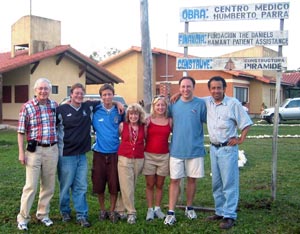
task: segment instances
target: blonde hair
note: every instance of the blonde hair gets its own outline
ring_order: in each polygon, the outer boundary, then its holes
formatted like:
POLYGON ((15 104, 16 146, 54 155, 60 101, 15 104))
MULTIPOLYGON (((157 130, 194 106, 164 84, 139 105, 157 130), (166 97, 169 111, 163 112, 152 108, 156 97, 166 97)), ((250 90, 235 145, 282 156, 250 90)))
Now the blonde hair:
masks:
POLYGON ((158 101, 162 100, 165 104, 166 106, 166 110, 164 115, 167 119, 168 115, 168 104, 167 99, 163 96, 157 96, 155 97, 154 97, 152 102, 151 105, 151 110, 150 112, 151 116, 156 117, 154 109, 154 107, 158 101))
POLYGON ((134 112, 139 114, 139 117, 138 124, 141 125, 145 123, 145 112, 141 106, 142 105, 140 105, 136 103, 134 104, 132 104, 127 107, 125 118, 125 121, 129 123, 129 113, 134 113, 134 112))

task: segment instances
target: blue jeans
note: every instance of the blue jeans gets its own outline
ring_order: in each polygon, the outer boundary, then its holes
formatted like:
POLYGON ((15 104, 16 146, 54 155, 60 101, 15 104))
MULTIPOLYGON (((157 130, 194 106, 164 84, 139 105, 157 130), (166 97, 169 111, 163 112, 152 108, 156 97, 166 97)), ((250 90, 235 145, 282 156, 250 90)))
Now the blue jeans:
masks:
POLYGON ((228 218, 237 219, 237 209, 239 197, 239 179, 238 156, 238 146, 230 146, 220 147, 210 146, 211 172, 212 170, 212 185, 213 195, 215 203, 215 213, 220 216, 224 216, 224 218, 228 218))
POLYGON ((83 217, 87 218, 88 212, 88 207, 86 199, 87 187, 87 179, 88 167, 86 155, 82 154, 83 155, 71 156, 60 156, 58 163, 58 177, 60 185, 60 195, 59 199, 60 207, 60 213, 66 213, 71 214, 70 201, 70 191, 72 194, 72 198, 74 207, 76 211, 76 219, 83 217))

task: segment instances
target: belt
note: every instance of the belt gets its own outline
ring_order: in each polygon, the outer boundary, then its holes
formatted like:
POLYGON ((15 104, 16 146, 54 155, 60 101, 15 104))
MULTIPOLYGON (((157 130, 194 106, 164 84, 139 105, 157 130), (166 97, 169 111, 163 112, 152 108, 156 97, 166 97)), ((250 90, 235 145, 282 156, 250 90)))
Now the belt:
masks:
POLYGON ((56 144, 58 143, 56 142, 48 144, 39 143, 38 141, 37 146, 46 147, 50 147, 56 144))
POLYGON ((228 141, 225 142, 216 144, 215 143, 211 143, 211 145, 217 147, 217 148, 227 146, 228 145, 228 141))

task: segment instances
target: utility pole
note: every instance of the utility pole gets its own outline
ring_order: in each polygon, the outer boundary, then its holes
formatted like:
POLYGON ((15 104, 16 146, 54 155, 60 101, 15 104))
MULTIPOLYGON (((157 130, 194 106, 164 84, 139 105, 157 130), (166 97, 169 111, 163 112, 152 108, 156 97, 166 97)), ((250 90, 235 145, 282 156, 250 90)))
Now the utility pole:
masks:
POLYGON ((142 50, 143 62, 144 72, 143 70, 144 95, 144 99, 145 109, 148 114, 150 111, 152 95, 152 55, 150 39, 149 27, 148 14, 148 0, 140 0, 140 4, 141 32, 141 38, 142 50))

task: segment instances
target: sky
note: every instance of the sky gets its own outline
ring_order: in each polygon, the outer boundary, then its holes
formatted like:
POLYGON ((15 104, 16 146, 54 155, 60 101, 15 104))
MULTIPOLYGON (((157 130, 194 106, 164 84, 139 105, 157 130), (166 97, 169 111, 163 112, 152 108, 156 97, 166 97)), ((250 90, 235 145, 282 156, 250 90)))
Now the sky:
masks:
MULTIPOLYGON (((64 45, 68 44, 85 55, 90 56, 94 50, 101 54, 108 48, 116 48, 122 51, 128 49, 132 46, 141 46, 140 13, 140 0, 72 0, 0 0, 0 7, 1 11, 0 18, 0 52, 6 52, 10 51, 11 36, 11 26, 23 16, 30 14, 43 17, 61 21, 61 43, 64 45)), ((294 0, 287 1, 273 0, 172 0, 148 0, 149 11, 148 9, 151 46, 181 53, 185 52, 183 48, 178 46, 178 34, 184 32, 184 23, 180 21, 179 9, 183 7, 193 7, 261 3, 290 2, 289 19, 284 20, 284 30, 288 31, 289 46, 283 46, 282 52, 284 57, 287 57, 287 66, 288 70, 300 68, 299 54, 300 52, 300 44, 299 40, 300 32, 299 28, 300 18, 300 0, 294 0)), ((247 20, 203 22, 189 22, 189 32, 267 31, 278 31, 280 28, 280 20, 268 19, 270 20, 247 20)), ((249 48, 244 46, 217 46, 204 46, 200 47, 188 47, 188 54, 204 57, 216 57, 234 51, 249 48)), ((278 46, 268 47, 274 50, 278 50, 278 46)))

